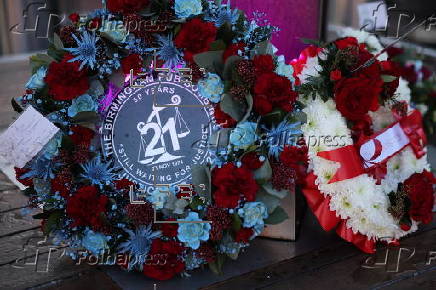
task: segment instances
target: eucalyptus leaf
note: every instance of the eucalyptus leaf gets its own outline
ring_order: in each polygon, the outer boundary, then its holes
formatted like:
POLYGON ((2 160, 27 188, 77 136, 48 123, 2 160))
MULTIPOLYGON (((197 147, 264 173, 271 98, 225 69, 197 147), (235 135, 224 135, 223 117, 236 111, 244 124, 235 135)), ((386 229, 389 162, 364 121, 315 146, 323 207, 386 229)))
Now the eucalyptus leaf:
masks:
POLYGON ((226 256, 223 254, 217 254, 216 258, 214 262, 208 264, 211 271, 217 275, 222 275, 222 267, 224 263, 226 256))
POLYGON ((282 199, 290 192, 287 190, 281 190, 279 191, 273 188, 271 183, 266 183, 268 184, 262 185, 263 188, 267 193, 277 197, 281 199, 282 199))
POLYGON ((79 123, 77 124, 84 123, 96 123, 100 118, 98 114, 94 111, 83 111, 85 112, 80 112, 74 117, 72 119, 74 123, 79 123))
POLYGON ((88 94, 95 97, 100 97, 98 96, 104 95, 105 91, 103 86, 101 82, 99 80, 95 79, 91 81, 89 91, 88 89, 88 94))
POLYGON ((214 51, 225 50, 226 49, 226 45, 224 41, 221 39, 219 39, 213 42, 209 45, 209 49, 210 51, 214 51))
POLYGON ((390 75, 381 75, 382 80, 387 83, 391 82, 397 79, 397 77, 390 75))
POLYGON ((51 64, 49 63, 56 61, 55 59, 50 56, 46 54, 38 54, 34 55, 29 58, 30 64, 32 68, 32 72, 34 75, 39 68, 43 66, 47 67, 51 64))
POLYGON ((254 104, 253 98, 251 94, 247 94, 249 95, 246 95, 246 99, 247 105, 248 106, 246 110, 246 112, 244 116, 240 122, 243 122, 247 120, 250 115, 253 108, 253 102, 254 104))
POLYGON ((258 180, 259 179, 264 180, 268 180, 271 178, 272 174, 272 168, 267 158, 263 163, 262 166, 254 171, 254 179, 258 180))
POLYGON ((242 227, 242 221, 240 217, 237 213, 234 213, 232 216, 232 228, 234 232, 238 232, 242 227))
POLYGON ((269 194, 264 190, 261 188, 256 194, 256 201, 260 201, 260 202, 264 203, 267 208, 268 212, 268 214, 271 214, 280 204, 281 200, 278 198, 274 196, 269 194))
POLYGON ((242 120, 245 115, 245 108, 236 100, 230 95, 228 94, 224 94, 222 99, 220 103, 220 106, 221 110, 230 116, 238 122, 242 120))
POLYGON ((278 224, 289 218, 289 217, 285 211, 282 207, 277 207, 269 216, 268 218, 264 220, 265 224, 268 224, 273 225, 278 224))
POLYGON ((55 48, 60 50, 64 49, 64 45, 63 45, 62 41, 57 33, 54 33, 53 40, 53 41, 55 48))
POLYGON ((120 88, 122 88, 124 85, 125 77, 121 69, 119 69, 113 73, 109 78, 109 82, 111 82, 116 86, 120 88))
POLYGON ((262 42, 258 44, 257 44, 253 50, 251 50, 250 54, 251 58, 254 58, 255 55, 262 55, 267 54, 274 55, 273 48, 273 47, 269 40, 266 40, 262 42))
POLYGON ((211 134, 209 138, 209 146, 213 148, 219 147, 222 146, 227 146, 229 143, 229 138, 230 134, 233 129, 231 128, 223 128, 218 131, 211 134))
POLYGON ((211 199, 211 183, 209 171, 210 171, 208 167, 204 165, 195 165, 193 166, 192 167, 192 183, 194 186, 195 190, 198 194, 199 197, 203 197, 205 198, 205 202, 209 202, 211 199))
POLYGON ((196 64, 201 68, 203 68, 210 72, 213 72, 217 73, 221 75, 222 70, 224 65, 222 61, 223 50, 220 50, 216 51, 209 51, 202 53, 197 54, 193 57, 196 64))
POLYGON ((235 55, 228 57, 225 63, 223 71, 223 79, 226 80, 231 80, 232 78, 232 71, 235 66, 235 63, 243 59, 239 56, 235 55))

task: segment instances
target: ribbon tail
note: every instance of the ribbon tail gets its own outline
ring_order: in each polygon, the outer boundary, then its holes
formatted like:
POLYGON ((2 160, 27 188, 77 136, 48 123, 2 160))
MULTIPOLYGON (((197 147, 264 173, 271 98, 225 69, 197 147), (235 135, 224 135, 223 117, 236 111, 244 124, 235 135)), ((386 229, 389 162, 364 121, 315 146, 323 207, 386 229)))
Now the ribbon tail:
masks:
POLYGON ((375 253, 375 241, 371 239, 368 239, 368 237, 359 233, 354 233, 351 228, 347 228, 346 224, 346 220, 343 220, 339 225, 336 230, 337 234, 345 240, 352 243, 358 248, 361 250, 366 253, 371 254, 375 253))

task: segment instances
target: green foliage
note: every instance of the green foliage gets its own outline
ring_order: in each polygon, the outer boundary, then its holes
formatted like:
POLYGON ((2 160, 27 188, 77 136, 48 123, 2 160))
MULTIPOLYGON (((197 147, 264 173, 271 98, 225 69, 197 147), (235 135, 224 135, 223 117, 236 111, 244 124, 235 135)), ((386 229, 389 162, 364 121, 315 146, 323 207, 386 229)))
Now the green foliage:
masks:
POLYGON ((273 225, 278 224, 289 218, 289 217, 283 208, 279 207, 277 207, 269 216, 264 222, 267 224, 273 225))

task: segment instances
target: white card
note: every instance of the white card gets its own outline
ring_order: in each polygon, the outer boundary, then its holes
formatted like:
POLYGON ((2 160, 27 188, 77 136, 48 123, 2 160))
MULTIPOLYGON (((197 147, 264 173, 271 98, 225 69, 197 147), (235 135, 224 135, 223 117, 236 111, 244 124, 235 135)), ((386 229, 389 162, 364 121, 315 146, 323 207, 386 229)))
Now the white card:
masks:
POLYGON ((364 30, 370 32, 381 31, 385 31, 387 28, 387 23, 388 17, 386 4, 382 1, 375 1, 377 2, 362 3, 357 6, 359 21, 360 28, 365 27, 364 30))
POLYGON ((0 136, 0 157, 15 167, 21 168, 41 151, 42 149, 59 130, 55 125, 37 111, 30 105, 12 125, 0 136))

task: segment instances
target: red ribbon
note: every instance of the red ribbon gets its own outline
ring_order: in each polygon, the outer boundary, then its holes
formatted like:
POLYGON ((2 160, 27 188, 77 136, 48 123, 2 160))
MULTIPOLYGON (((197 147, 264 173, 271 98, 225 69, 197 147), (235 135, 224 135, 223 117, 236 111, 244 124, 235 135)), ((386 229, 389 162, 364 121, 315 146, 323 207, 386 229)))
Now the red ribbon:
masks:
POLYGON ((402 150, 403 148, 399 149, 395 154, 386 158, 381 162, 377 163, 370 162, 378 157, 379 157, 382 151, 382 145, 380 141, 375 138, 387 130, 399 123, 404 132, 409 139, 409 143, 415 154, 418 159, 425 155, 426 136, 422 127, 422 117, 420 111, 414 110, 411 114, 399 120, 383 130, 354 145, 350 145, 333 150, 319 152, 317 155, 325 159, 332 161, 339 162, 340 166, 333 177, 329 180, 329 184, 335 182, 353 178, 365 173, 372 175, 377 180, 377 184, 380 184, 381 180, 387 174, 386 162, 393 156, 402 150), (359 153, 360 146, 373 139, 375 146, 375 151, 370 160, 366 160, 365 162, 375 164, 369 168, 365 168, 363 165, 363 160, 359 153))
POLYGON ((337 216, 336 211, 332 211, 329 206, 330 202, 330 197, 325 197, 318 189, 315 183, 316 175, 312 172, 308 174, 306 181, 306 187, 302 190, 312 211, 317 218, 320 224, 325 231, 329 231, 336 228, 336 233, 345 240, 352 243, 361 250, 366 253, 373 254, 375 251, 375 241, 362 234, 353 232, 351 228, 347 228, 346 223, 348 221, 337 216))

